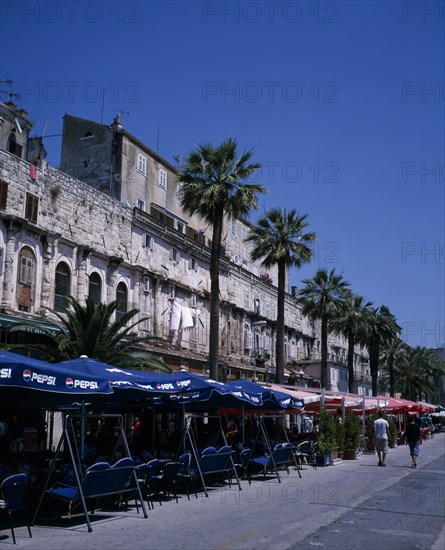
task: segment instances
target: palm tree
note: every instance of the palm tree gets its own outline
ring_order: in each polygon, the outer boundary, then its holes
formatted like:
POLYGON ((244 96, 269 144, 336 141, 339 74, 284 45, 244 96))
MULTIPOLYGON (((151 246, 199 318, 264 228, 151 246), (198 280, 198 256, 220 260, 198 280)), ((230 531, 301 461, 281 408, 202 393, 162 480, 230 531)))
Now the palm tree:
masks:
POLYGON ((379 383, 384 386, 388 386, 389 392, 391 397, 394 397, 395 393, 395 375, 398 367, 409 360, 408 351, 409 353, 409 346, 404 343, 401 339, 397 337, 390 341, 389 346, 385 347, 381 355, 380 359, 384 366, 381 372, 382 378, 379 383))
MULTIPOLYGON (((112 320, 118 304, 117 300, 108 304, 96 303, 87 298, 84 306, 72 297, 68 297, 69 308, 63 313, 49 309, 58 319, 61 324, 61 332, 56 334, 46 329, 41 329, 46 337, 45 343, 31 345, 26 343, 27 351, 36 351, 41 359, 56 362, 79 357, 83 355, 122 368, 145 369, 169 372, 162 358, 146 351, 134 349, 136 345, 153 341, 153 337, 140 337, 132 330, 147 318, 135 319, 140 310, 135 309, 129 310, 118 319, 112 320)), ((23 330, 27 323, 20 323, 10 330, 23 330)))
POLYGON ((409 357, 409 361, 412 368, 420 377, 422 381, 422 387, 417 388, 412 395, 416 398, 428 400, 435 402, 437 399, 437 386, 438 378, 445 374, 445 363, 433 350, 418 346, 410 350, 409 357))
POLYGON ((336 274, 334 268, 330 271, 324 268, 319 268, 312 279, 305 279, 301 282, 307 286, 300 289, 300 296, 299 300, 302 306, 302 313, 313 320, 317 319, 321 320, 321 387, 326 389, 327 383, 327 348, 328 332, 329 328, 328 324, 338 312, 343 301, 349 286, 348 282, 344 280, 342 275, 336 274))
POLYGON ((348 370, 348 388, 350 393, 354 393, 354 351, 356 344, 363 344, 365 325, 365 315, 366 309, 372 307, 372 302, 367 301, 362 297, 351 292, 347 292, 343 301, 340 305, 337 316, 331 321, 330 327, 334 332, 341 333, 345 336, 348 342, 347 362, 348 370))
POLYGON ((416 368, 415 362, 412 361, 412 355, 414 350, 409 350, 403 360, 398 361, 395 366, 395 389, 401 396, 401 398, 416 401, 422 394, 426 394, 431 389, 431 385, 424 373, 421 369, 416 368))
POLYGON ((366 312, 365 323, 366 321, 366 329, 365 342, 368 349, 372 383, 372 393, 374 397, 378 394, 378 371, 381 348, 388 347, 395 338, 398 338, 401 329, 398 325, 394 316, 386 306, 383 305, 378 308, 368 308, 366 312))
POLYGON ((187 155, 179 177, 182 187, 181 204, 185 212, 191 215, 197 214, 212 227, 212 236, 210 266, 211 289, 210 296, 209 372, 211 378, 218 380, 219 330, 219 271, 223 225, 225 214, 230 219, 247 216, 251 209, 257 209, 257 195, 266 191, 261 185, 241 183, 262 165, 249 162, 253 154, 252 150, 238 154, 236 139, 227 139, 220 145, 215 147, 207 143, 198 146, 187 155))
POLYGON ((308 226, 306 214, 300 216, 295 209, 289 211, 273 208, 268 211, 257 221, 257 225, 252 228, 246 242, 253 242, 253 249, 250 256, 253 261, 261 261, 261 265, 266 269, 278 265, 277 327, 276 346, 276 382, 284 385, 284 341, 286 274, 290 266, 300 267, 312 259, 312 251, 308 244, 314 243, 316 239, 316 233, 303 233, 308 226))

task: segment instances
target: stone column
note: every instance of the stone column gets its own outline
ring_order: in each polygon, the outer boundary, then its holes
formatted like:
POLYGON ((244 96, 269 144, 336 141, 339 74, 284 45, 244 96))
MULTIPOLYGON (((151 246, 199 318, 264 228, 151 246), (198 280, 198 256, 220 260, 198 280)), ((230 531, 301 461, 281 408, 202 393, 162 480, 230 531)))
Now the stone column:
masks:
POLYGON ((161 323, 162 315, 162 289, 163 279, 159 278, 155 278, 153 288, 153 331, 155 337, 162 337, 162 327, 161 323))
POLYGON ((1 307, 7 310, 12 310, 12 299, 15 286, 13 282, 14 268, 14 263, 18 258, 16 247, 17 240, 16 235, 20 228, 19 226, 11 221, 9 223, 5 220, 6 232, 6 242, 4 260, 4 264, 3 287, 2 292, 1 307))
POLYGON ((78 274, 77 279, 77 301, 82 304, 84 304, 86 299, 88 296, 88 284, 86 272, 87 268, 87 259, 91 251, 87 248, 80 248, 79 246, 77 253, 78 274))
POLYGON ((122 259, 115 257, 111 257, 109 261, 108 272, 108 280, 107 299, 107 303, 110 303, 116 300, 116 293, 118 274, 119 265, 122 263, 122 259))
POLYGON ((57 239, 55 238, 44 235, 41 239, 42 245, 42 269, 41 292, 41 308, 51 307, 51 290, 52 286, 51 284, 53 273, 52 261, 54 256, 54 250, 57 245, 57 239))

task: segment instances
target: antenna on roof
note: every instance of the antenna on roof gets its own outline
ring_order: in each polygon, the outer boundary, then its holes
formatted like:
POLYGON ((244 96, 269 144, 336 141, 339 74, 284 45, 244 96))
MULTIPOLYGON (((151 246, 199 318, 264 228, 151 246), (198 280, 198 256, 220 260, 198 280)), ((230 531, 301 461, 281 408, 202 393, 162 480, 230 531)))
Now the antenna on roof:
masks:
POLYGON ((19 94, 12 92, 13 81, 11 80, 3 80, 5 81, 0 81, 0 84, 7 84, 5 85, 9 86, 9 92, 5 90, 0 90, 0 93, 7 94, 9 95, 9 101, 12 102, 12 98, 14 97, 18 99, 20 98, 19 94))

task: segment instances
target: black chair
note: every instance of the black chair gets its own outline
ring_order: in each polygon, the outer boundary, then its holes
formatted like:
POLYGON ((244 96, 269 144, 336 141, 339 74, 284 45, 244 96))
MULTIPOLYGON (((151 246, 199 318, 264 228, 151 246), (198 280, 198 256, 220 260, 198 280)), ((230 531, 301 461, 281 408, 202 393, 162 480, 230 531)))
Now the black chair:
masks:
POLYGON ((188 477, 186 473, 186 466, 184 463, 174 462, 170 462, 165 465, 162 474, 158 476, 159 488, 159 493, 162 493, 166 499, 172 491, 177 504, 178 502, 178 498, 176 488, 176 484, 182 482, 185 488, 188 500, 190 500, 188 485, 188 477))
POLYGON ((32 535, 27 513, 24 506, 24 502, 28 480, 28 475, 24 473, 21 473, 10 476, 3 480, 0 487, 0 508, 8 511, 13 541, 16 545, 16 541, 12 518, 12 513, 22 509, 25 517, 29 535, 32 539, 32 535))

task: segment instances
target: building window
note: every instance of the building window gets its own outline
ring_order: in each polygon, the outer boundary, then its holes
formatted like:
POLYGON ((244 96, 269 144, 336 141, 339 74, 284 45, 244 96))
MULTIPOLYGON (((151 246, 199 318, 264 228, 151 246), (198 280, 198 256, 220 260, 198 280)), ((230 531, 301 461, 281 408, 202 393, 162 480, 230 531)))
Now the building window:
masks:
POLYGON ((190 258, 189 261, 189 269, 196 272, 198 271, 198 264, 196 259, 194 258, 190 258))
POLYGON ((163 169, 159 169, 158 178, 158 182, 159 186, 165 189, 167 188, 167 172, 163 169))
POLYGON ((168 292, 168 298, 171 299, 175 299, 176 294, 175 290, 175 286, 173 285, 169 285, 168 292))
POLYGON ((248 291, 244 291, 244 309, 248 311, 250 307, 250 295, 248 291))
POLYGON ((183 183, 182 181, 178 181, 176 184, 176 194, 177 198, 181 200, 183 196, 183 183))
POLYGON ((120 320, 127 311, 128 303, 128 293, 127 288, 125 284, 121 282, 118 285, 116 291, 116 299, 117 303, 116 314, 116 320, 120 320))
POLYGON ((177 221, 177 229, 180 233, 184 233, 184 223, 177 221))
POLYGON ((27 249, 22 249, 20 256, 20 261, 19 284, 32 285, 34 281, 34 271, 35 263, 33 255, 31 251, 27 249))
POLYGON ((170 251, 170 260, 175 263, 178 263, 180 258, 180 256, 178 251, 176 248, 172 248, 170 251))
POLYGON ((266 318, 270 318, 270 304, 269 302, 265 302, 265 316, 266 318))
POLYGON ((25 216, 25 218, 35 224, 37 223, 38 210, 39 200, 36 196, 30 193, 26 193, 25 216))
POLYGON ((137 199, 137 208, 141 210, 145 211, 145 201, 141 199, 137 199))
POLYGON ((92 273, 89 278, 89 287, 88 292, 89 292, 88 296, 91 301, 96 304, 101 304, 102 283, 100 275, 97 273, 92 273))
POLYGON ((8 183, 4 182, 5 181, 0 181, 0 209, 6 209, 7 202, 8 188, 8 183))
POLYGON ((139 153, 137 157, 137 171, 141 173, 145 176, 146 174, 146 157, 143 155, 139 153))
POLYGON ((236 236, 237 234, 237 227, 236 220, 232 219, 231 222, 231 231, 232 235, 236 236))
POLYGON ((248 236, 248 232, 247 227, 243 225, 242 228, 242 238, 244 242, 246 240, 248 236))
POLYGON ((10 133, 7 146, 8 153, 9 152, 20 158, 22 158, 22 152, 23 148, 22 145, 18 144, 15 137, 14 133, 10 133))
POLYGON ((151 285, 150 276, 146 275, 144 275, 142 279, 142 289, 144 293, 149 293, 151 285))
POLYGON ((197 307, 197 296, 196 294, 192 294, 191 296, 190 303, 190 307, 195 308, 197 307))
POLYGON ((153 248, 153 240, 152 236, 146 233, 144 234, 143 235, 143 247, 147 249, 152 250, 153 248))
POLYGON ((68 266, 65 262, 61 262, 56 266, 55 279, 55 286, 54 309, 57 311, 65 311, 68 307, 68 297, 70 294, 70 271, 68 266))
POLYGON ((254 309, 255 313, 260 314, 261 314, 261 303, 259 298, 255 298, 254 303, 254 309))

